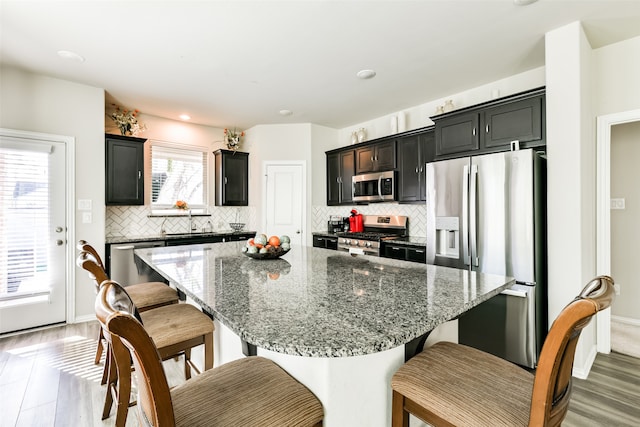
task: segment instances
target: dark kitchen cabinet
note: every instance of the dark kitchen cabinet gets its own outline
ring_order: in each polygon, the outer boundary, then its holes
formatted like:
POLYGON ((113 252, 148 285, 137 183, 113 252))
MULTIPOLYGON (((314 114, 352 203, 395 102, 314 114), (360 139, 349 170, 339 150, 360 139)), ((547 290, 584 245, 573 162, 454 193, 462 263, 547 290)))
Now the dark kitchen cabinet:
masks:
POLYGON ((434 138, 435 138, 433 130, 399 138, 397 142, 398 174, 398 202, 417 202, 426 200, 426 179, 425 170, 426 163, 433 161, 435 154, 434 138))
POLYGON ((351 203, 353 199, 352 190, 352 179, 355 169, 355 151, 352 149, 327 154, 327 205, 338 205, 351 203))
POLYGON ((475 111, 466 114, 454 115, 436 122, 435 128, 436 150, 436 155, 440 156, 477 150, 479 149, 479 113, 475 111))
POLYGON ((530 148, 545 145, 545 96, 542 88, 459 110, 434 117, 435 126, 436 158, 441 159, 457 157, 470 154, 478 154, 510 150, 513 142, 517 141, 520 148, 530 148))
POLYGON ((542 138, 542 97, 537 97, 488 108, 482 114, 484 148, 503 147, 509 147, 511 142, 516 140, 521 143, 539 140, 542 138))
POLYGON ((248 161, 249 153, 221 149, 214 152, 215 158, 215 206, 248 206, 248 161))
POLYGON ((105 141, 105 205, 144 205, 144 144, 147 139, 127 136, 105 134, 105 141))
POLYGON ((396 164, 396 152, 395 139, 391 139, 356 149, 356 174, 362 174, 372 172, 395 170, 396 164))
POLYGON ((337 250, 338 244, 338 237, 333 237, 318 235, 313 235, 313 247, 325 248, 328 249, 337 250))
POLYGON ((383 256, 389 258, 404 260, 413 262, 426 263, 426 249, 424 246, 416 245, 397 244, 391 243, 385 243, 384 248, 383 256))

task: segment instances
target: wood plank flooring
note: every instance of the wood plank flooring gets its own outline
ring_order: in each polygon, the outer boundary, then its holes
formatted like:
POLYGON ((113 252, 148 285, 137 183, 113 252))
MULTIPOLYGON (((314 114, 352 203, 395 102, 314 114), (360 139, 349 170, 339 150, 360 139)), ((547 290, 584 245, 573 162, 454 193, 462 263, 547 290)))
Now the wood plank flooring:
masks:
MULTIPOLYGON (((114 426, 115 415, 104 421, 100 420, 106 387, 100 385, 103 364, 94 365, 93 361, 98 327, 96 321, 80 324, 61 326, 23 334, 0 338, 0 426, 114 426)), ((598 354, 588 380, 575 379, 569 413, 562 426, 568 427, 613 426, 640 426, 640 359, 615 353, 608 355, 598 354)), ((168 360, 164 364, 171 387, 183 382, 182 360, 168 360)), ((126 426, 137 426, 136 407, 130 409, 126 426)), ((202 366, 202 352, 195 349, 193 357, 198 365, 202 366)))

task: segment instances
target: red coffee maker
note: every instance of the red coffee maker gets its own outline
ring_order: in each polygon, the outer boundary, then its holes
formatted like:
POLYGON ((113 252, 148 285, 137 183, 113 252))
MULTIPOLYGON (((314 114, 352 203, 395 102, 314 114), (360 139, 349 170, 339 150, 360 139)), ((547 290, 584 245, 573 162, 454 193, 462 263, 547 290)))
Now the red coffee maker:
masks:
POLYGON ((363 222, 363 216, 357 212, 358 211, 354 209, 352 210, 351 211, 351 215, 349 219, 350 232, 362 232, 364 231, 363 222))

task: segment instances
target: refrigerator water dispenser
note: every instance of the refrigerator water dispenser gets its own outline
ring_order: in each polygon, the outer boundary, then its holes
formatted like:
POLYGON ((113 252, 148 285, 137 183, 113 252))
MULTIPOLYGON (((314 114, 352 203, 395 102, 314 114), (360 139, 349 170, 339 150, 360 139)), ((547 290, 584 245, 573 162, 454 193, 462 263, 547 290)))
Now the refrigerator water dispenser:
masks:
POLYGON ((436 255, 452 258, 460 258, 459 237, 459 217, 436 217, 436 255))

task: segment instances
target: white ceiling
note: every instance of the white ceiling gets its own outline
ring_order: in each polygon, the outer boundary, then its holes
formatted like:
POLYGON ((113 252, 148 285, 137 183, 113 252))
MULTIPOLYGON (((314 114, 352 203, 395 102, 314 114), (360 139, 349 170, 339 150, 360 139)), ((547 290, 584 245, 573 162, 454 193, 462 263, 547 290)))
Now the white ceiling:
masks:
POLYGON ((106 89, 108 98, 127 108, 137 108, 143 113, 174 119, 184 112, 192 116, 192 122, 211 126, 248 128, 257 124, 310 122, 335 128, 342 128, 544 65, 544 33, 580 19, 593 49, 640 35, 640 0, 622 1, 543 0, 528 6, 515 6, 512 0, 332 1, 96 1, 32 1, 0 0, 0 61, 23 69, 106 89), (82 63, 58 57, 58 50, 71 50, 87 59, 82 63), (369 68, 378 72, 373 80, 357 80, 356 71, 369 68), (284 108, 294 112, 286 118, 277 113, 284 108))

